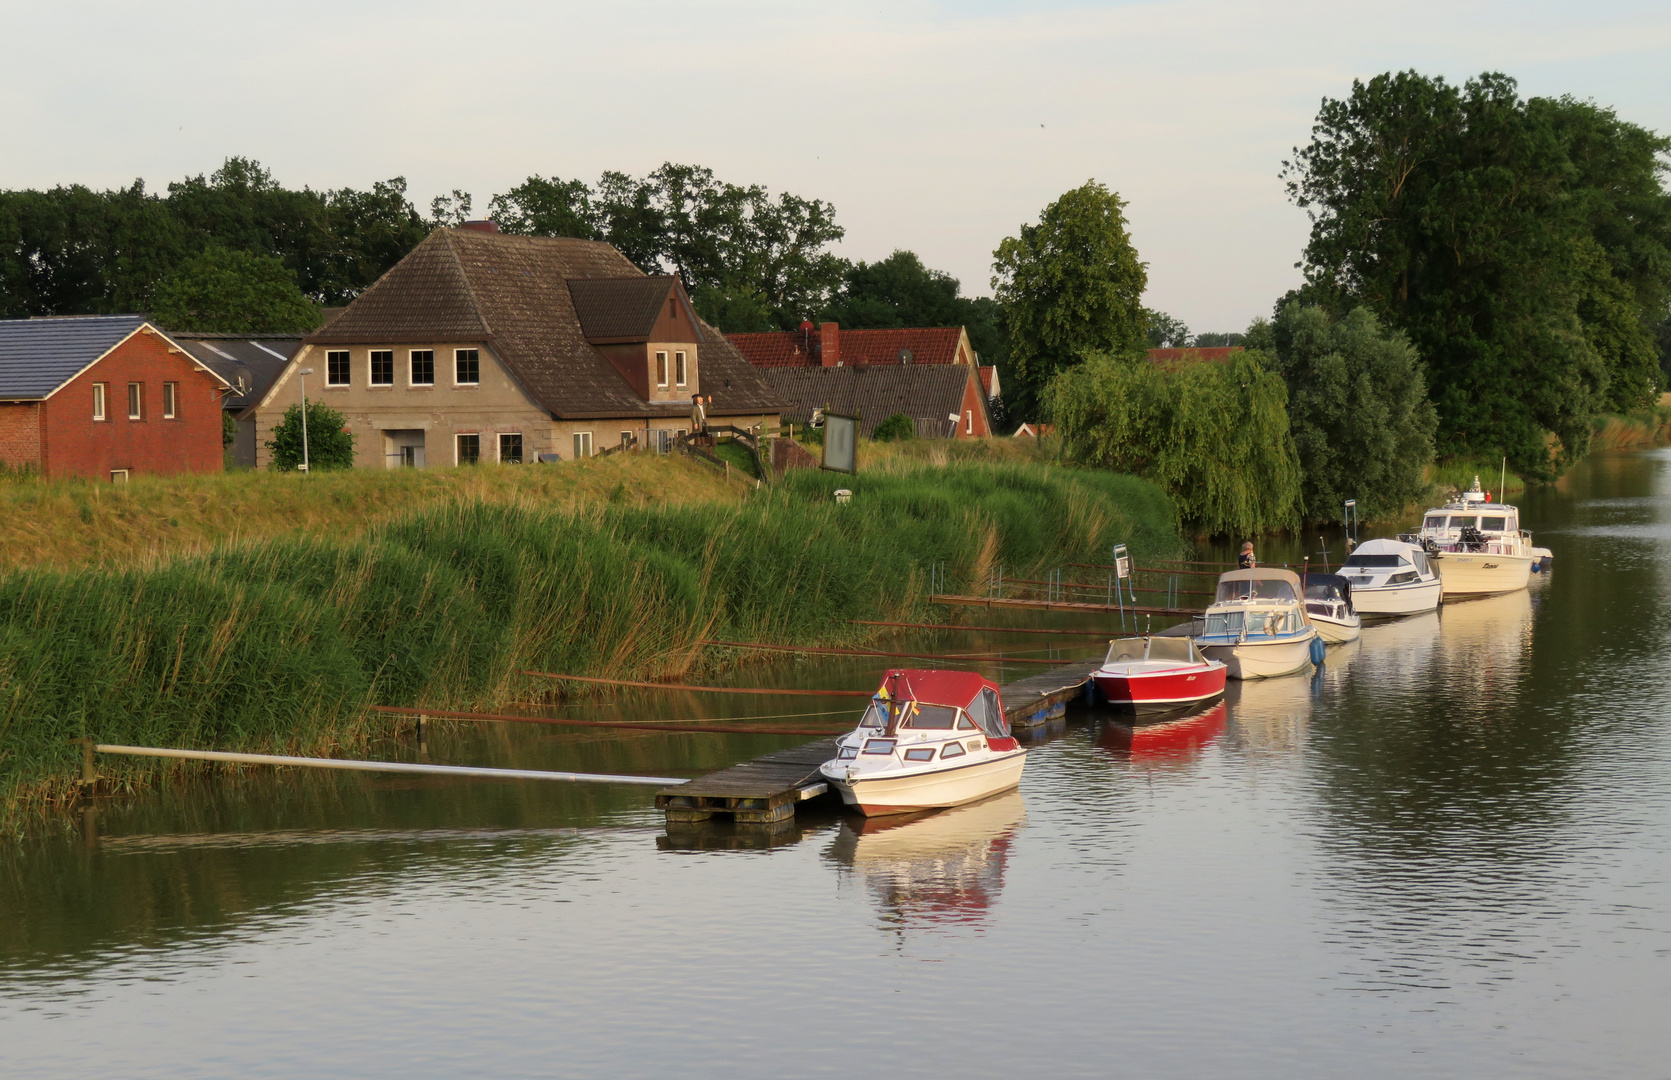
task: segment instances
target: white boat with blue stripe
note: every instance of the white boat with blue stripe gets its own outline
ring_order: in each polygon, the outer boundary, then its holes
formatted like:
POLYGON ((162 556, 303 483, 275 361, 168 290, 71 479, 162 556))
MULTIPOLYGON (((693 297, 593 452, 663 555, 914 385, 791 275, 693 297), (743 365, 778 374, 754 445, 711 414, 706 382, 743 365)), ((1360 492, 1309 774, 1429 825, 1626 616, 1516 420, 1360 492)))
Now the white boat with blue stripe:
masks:
POLYGON ((1220 576, 1214 603, 1205 612, 1202 630, 1195 638, 1198 647, 1208 658, 1225 663, 1229 677, 1242 680, 1282 676, 1303 670, 1321 661, 1324 646, 1304 607, 1300 577, 1289 570, 1256 568, 1229 572, 1220 576))

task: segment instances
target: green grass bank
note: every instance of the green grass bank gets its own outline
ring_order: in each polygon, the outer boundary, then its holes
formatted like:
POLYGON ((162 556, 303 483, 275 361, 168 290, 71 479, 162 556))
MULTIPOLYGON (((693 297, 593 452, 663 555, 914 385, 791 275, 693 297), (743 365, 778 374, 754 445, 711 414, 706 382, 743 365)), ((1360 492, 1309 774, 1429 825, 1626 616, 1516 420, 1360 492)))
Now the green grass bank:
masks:
MULTIPOLYGON (((702 637, 801 643, 857 642, 867 635, 845 619, 926 617, 927 566, 944 561, 956 586, 977 587, 998 561, 1011 573, 1074 561, 1102 561, 1111 543, 1126 542, 1143 561, 1182 553, 1169 502, 1156 486, 1129 477, 1016 462, 957 461, 939 465, 903 458, 855 478, 805 470, 738 500, 640 506, 609 496, 579 506, 458 499, 399 516, 337 539, 309 534, 241 541, 153 564, 14 569, 0 579, 0 829, 16 832, 31 813, 73 801, 77 736, 130 744, 322 754, 355 749, 389 722, 367 714, 369 704, 486 710, 549 693, 550 685, 516 674, 522 668, 624 677, 709 674, 724 659, 697 646, 702 637), (839 485, 854 491, 851 505, 835 506, 831 493, 839 485)), ((99 767, 119 788, 147 783, 181 766, 109 759, 99 767)))

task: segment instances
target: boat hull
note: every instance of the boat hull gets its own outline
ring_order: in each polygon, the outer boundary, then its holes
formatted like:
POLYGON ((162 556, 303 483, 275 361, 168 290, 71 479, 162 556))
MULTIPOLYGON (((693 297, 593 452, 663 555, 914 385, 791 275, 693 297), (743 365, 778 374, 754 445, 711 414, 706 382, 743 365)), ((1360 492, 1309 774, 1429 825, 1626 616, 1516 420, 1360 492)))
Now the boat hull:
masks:
POLYGON ((1025 765, 1026 750, 1018 749, 1009 753, 971 764, 944 770, 857 778, 853 780, 826 771, 825 777, 840 795, 846 805, 868 816, 876 816, 952 807, 975 801, 1017 787, 1025 765))
POLYGON ((1534 559, 1528 556, 1481 553, 1442 552, 1429 557, 1439 572, 1445 598, 1501 594, 1527 588, 1534 559))
POLYGON ((1358 639, 1361 635, 1361 620, 1355 619, 1351 622, 1339 621, 1326 617, 1313 614, 1310 619, 1319 636, 1328 644, 1344 644, 1358 639))
POLYGON ((1441 601, 1443 590, 1441 579, 1436 579, 1406 585, 1388 586, 1378 588, 1354 586, 1352 593, 1353 606, 1361 616, 1377 615, 1382 616, 1410 615, 1435 610, 1441 601))
POLYGON ((1093 675, 1094 681, 1111 706, 1133 710, 1170 709, 1210 700, 1223 694, 1228 670, 1226 666, 1201 666, 1175 672, 1118 674, 1098 672, 1093 675))
POLYGON ((1205 656, 1225 664, 1228 677, 1240 680, 1278 677, 1300 671, 1312 665, 1311 646, 1317 635, 1312 632, 1301 636, 1274 642, 1246 642, 1218 645, 1198 645, 1205 656))

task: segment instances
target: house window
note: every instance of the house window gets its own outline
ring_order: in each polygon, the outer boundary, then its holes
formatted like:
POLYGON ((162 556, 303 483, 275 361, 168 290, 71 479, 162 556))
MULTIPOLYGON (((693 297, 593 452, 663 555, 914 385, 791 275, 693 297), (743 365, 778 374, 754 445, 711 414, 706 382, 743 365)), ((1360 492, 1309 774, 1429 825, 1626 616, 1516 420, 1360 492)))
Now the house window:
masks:
POLYGON ((687 383, 687 354, 683 351, 676 351, 675 356, 675 378, 677 387, 685 387, 687 383))
POLYGON ((592 432, 575 432, 573 436, 573 457, 577 460, 592 456, 592 432))
POLYGON ((972 410, 966 410, 966 417, 965 433, 968 435, 973 435, 973 414, 972 410))
POLYGON ((129 477, 129 469, 113 469, 110 474, 112 483, 121 484, 127 484, 129 477))
POLYGON ((480 380, 479 349, 460 349, 455 351, 455 385, 478 385, 480 380))
POLYGON ((93 413, 92 420, 97 421, 103 421, 107 419, 106 412, 106 399, 107 383, 93 383, 92 387, 93 397, 93 413))
POLYGON ((435 380, 434 375, 434 350, 413 350, 410 354, 410 386, 433 386, 435 380))
POLYGON ((668 357, 666 351, 658 351, 656 355, 657 371, 657 384, 659 388, 665 388, 669 386, 668 357))
POLYGON ((127 387, 128 395, 128 420, 142 420, 142 383, 129 383, 127 387))
POLYGON ((457 465, 472 465, 478 463, 480 454, 480 438, 478 434, 461 434, 456 437, 457 447, 457 465))
POLYGON ((629 431, 622 431, 620 434, 620 446, 624 448, 630 447, 634 438, 633 432, 629 431))
POLYGON ((163 396, 163 418, 168 419, 177 419, 177 382, 164 382, 162 386, 163 396))
POLYGON ((518 464, 523 463, 523 454, 522 435, 518 433, 501 433, 498 438, 499 444, 499 459, 500 463, 518 464))
POLYGON ((348 386, 351 382, 350 352, 346 351, 329 351, 327 355, 327 386, 348 386))
POLYGON ((370 384, 374 386, 394 386, 394 350, 372 350, 370 354, 370 384))

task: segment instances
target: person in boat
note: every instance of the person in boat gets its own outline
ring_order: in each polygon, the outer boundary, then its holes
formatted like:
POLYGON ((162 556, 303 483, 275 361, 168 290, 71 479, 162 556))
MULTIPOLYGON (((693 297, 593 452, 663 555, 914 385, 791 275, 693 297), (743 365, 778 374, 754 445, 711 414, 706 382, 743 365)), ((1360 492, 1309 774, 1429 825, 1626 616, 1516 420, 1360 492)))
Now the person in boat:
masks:
POLYGON ((1256 569, 1256 560, 1253 543, 1249 542, 1244 542, 1237 561, 1238 569, 1256 569))

